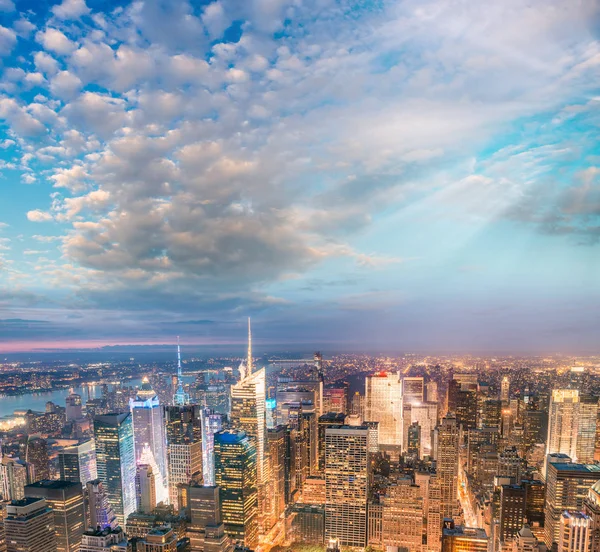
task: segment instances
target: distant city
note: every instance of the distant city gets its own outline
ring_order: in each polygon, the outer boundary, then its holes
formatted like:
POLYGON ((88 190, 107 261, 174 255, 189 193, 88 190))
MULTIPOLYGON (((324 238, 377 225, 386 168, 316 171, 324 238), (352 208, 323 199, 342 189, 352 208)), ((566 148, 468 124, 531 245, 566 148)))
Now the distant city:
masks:
POLYGON ((170 361, 138 363, 134 358, 111 362, 14 361, 0 365, 0 390, 6 403, 22 400, 19 407, 1 417, 0 505, 2 514, 0 550, 38 552, 190 552, 360 550, 393 552, 524 551, 596 552, 600 533, 600 357, 500 357, 400 355, 396 357, 351 354, 330 356, 317 351, 291 358, 281 355, 253 356, 251 323, 248 319, 248 346, 239 356, 189 358, 180 343, 174 343, 170 361))

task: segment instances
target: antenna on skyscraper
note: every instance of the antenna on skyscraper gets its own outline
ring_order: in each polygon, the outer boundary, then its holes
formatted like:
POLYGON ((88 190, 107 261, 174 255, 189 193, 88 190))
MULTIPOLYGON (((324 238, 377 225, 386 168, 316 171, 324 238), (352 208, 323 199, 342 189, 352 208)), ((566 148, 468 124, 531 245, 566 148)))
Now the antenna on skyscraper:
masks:
POLYGON ((184 405, 189 404, 189 395, 184 391, 182 378, 181 357, 179 336, 177 336, 177 374, 178 386, 175 394, 173 398, 173 403, 176 405, 184 405))
POLYGON ((180 344, 180 340, 178 335, 177 338, 177 351, 178 371, 178 380, 181 380, 182 375, 181 366, 181 361, 180 344))
POLYGON ((248 340, 247 363, 247 373, 249 376, 252 372, 253 367, 252 350, 252 344, 251 323, 251 319, 252 318, 248 317, 248 340))

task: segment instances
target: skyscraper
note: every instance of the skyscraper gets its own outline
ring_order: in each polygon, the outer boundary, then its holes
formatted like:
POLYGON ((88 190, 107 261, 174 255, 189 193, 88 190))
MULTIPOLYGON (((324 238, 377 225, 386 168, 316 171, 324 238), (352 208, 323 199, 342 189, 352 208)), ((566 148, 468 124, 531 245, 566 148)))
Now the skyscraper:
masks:
POLYGON ((26 450, 26 462, 32 465, 34 470, 34 481, 37 481, 49 478, 49 462, 47 448, 47 441, 40 437, 34 436, 30 436, 27 443, 26 450))
POLYGON ((258 505, 256 451, 255 440, 249 438, 243 430, 224 430, 215 434, 215 475, 216 483, 220 490, 221 510, 226 533, 234 540, 252 548, 258 543, 258 505))
POLYGON ((369 426, 343 426, 325 428, 325 468, 326 490, 325 519, 325 540, 338 539, 343 546, 362 547, 366 546, 368 482, 370 475, 370 465, 368 457, 369 426))
POLYGON ((97 461, 98 476, 103 483, 109 503, 117 518, 119 524, 123 527, 128 516, 136 510, 136 495, 135 482, 136 468, 132 417, 130 413, 114 413, 94 417, 94 427, 97 461))
POLYGON ((180 485, 189 485, 193 482, 200 482, 202 478, 203 463, 202 436, 202 422, 201 407, 195 405, 165 406, 168 470, 169 481, 170 503, 174 505, 176 512, 181 508, 178 502, 178 489, 180 485))
POLYGON ((231 541, 225 532, 221 517, 219 488, 214 486, 191 486, 189 492, 190 526, 187 533, 190 539, 191 551, 216 552, 228 552, 232 547, 231 541))
POLYGON ((214 413, 209 409, 204 409, 202 420, 202 457, 203 461, 202 465, 204 484, 210 486, 214 485, 215 481, 214 454, 214 434, 223 429, 223 415, 214 413))
POLYGON ((157 503, 156 486, 156 476, 153 471, 153 466, 148 464, 138 463, 136 474, 136 487, 137 511, 148 514, 152 513, 156 507, 157 503))
POLYGON ((278 426, 267 431, 268 450, 270 461, 270 474, 269 479, 270 483, 269 490, 269 511, 273 521, 278 520, 285 508, 285 460, 286 430, 284 426, 278 426))
POLYGON ((0 463, 0 492, 2 499, 6 501, 23 499, 24 495, 24 488, 30 478, 29 474, 33 471, 29 469, 29 465, 16 458, 12 458, 3 456, 0 463))
POLYGON ((401 451, 403 440, 403 418, 402 383, 397 373, 380 372, 365 378, 365 420, 379 422, 379 442, 380 448, 392 452, 397 456, 401 451))
POLYGON ((510 381, 507 375, 506 375, 502 377, 501 385, 500 400, 504 403, 508 403, 508 402, 510 398, 510 381))
POLYGON ((145 455, 151 454, 158 468, 159 481, 157 481, 156 496, 158 502, 168 502, 169 496, 167 465, 167 451, 163 410, 156 394, 145 377, 143 383, 135 398, 129 401, 132 418, 136 463, 139 463, 143 452, 147 448, 145 455))
POLYGON ((589 397, 581 396, 579 389, 554 389, 552 395, 549 410, 549 418, 546 454, 561 453, 567 454, 574 462, 589 463, 594 462, 594 447, 598 407, 597 402, 589 397))
POLYGON ((500 505, 500 518, 499 537, 502 544, 512 540, 523 525, 526 514, 526 487, 519 485, 503 485, 501 488, 500 505))
POLYGON ((56 552, 78 552, 80 548, 84 527, 85 514, 82 487, 80 482, 76 482, 56 480, 42 480, 25 487, 25 498, 43 498, 52 511, 54 520, 54 528, 56 536, 56 552))
POLYGON ((84 486, 89 481, 97 479, 97 469, 95 445, 93 440, 89 439, 76 445, 64 448, 58 455, 59 461, 60 477, 62 480, 79 482, 84 486))
POLYGON ((588 495, 590 489, 600 478, 600 465, 589 465, 570 463, 548 462, 547 467, 545 516, 544 528, 546 545, 550 548, 554 543, 559 544, 561 532, 561 514, 566 510, 582 511, 584 505, 584 501, 588 495))
POLYGON ((82 408, 82 401, 81 396, 72 392, 71 394, 67 396, 65 400, 66 406, 66 421, 74 421, 79 419, 83 417, 82 408))
POLYGON ((252 338, 250 322, 248 318, 248 349, 246 363, 240 364, 240 380, 231 387, 231 409, 230 424, 232 428, 243 431, 249 439, 253 441, 256 455, 256 483, 259 495, 259 511, 264 512, 262 502, 266 494, 267 474, 266 441, 266 412, 265 408, 266 392, 266 375, 265 368, 253 372, 252 343, 252 338))
POLYGON ((54 528, 54 516, 52 511, 48 506, 44 498, 36 498, 30 497, 15 501, 7 505, 4 523, 8 552, 57 552, 56 536, 54 528))
POLYGON ((116 529, 119 524, 115 514, 110 504, 103 482, 98 479, 87 482, 86 486, 87 508, 87 512, 86 516, 88 527, 95 531, 99 526, 100 530, 108 529, 116 529))
POLYGON ((402 377, 402 394, 403 402, 410 405, 422 403, 424 400, 424 377, 407 377, 402 377))
POLYGON ((177 380, 176 378, 177 385, 175 393, 173 399, 173 404, 177 406, 181 406, 189 404, 189 395, 185 391, 183 387, 183 380, 181 362, 181 353, 180 348, 179 337, 177 337, 177 380))
POLYGON ((452 414, 448 414, 441 421, 440 426, 436 429, 437 439, 437 449, 436 453, 437 471, 441 486, 441 512, 443 518, 454 518, 454 513, 456 509, 458 497, 457 491, 458 479, 459 449, 459 432, 456 418, 452 414))
POLYGON ((382 518, 382 544, 385 549, 399 547, 412 551, 418 551, 422 549, 423 533, 424 508, 422 492, 419 486, 412 484, 412 479, 401 479, 395 484, 388 487, 385 496, 381 498, 383 507, 382 518))

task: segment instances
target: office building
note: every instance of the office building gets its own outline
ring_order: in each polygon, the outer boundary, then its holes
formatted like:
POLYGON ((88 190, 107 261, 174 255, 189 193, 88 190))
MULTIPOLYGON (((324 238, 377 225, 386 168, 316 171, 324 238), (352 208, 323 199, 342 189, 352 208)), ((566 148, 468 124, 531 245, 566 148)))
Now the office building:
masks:
POLYGON ((0 493, 4 501, 19 500, 24 498, 24 488, 28 481, 32 479, 33 469, 30 465, 17 458, 2 456, 0 464, 0 493))
POLYGON ((151 465, 147 464, 138 463, 136 475, 136 493, 137 511, 148 514, 153 512, 157 505, 156 486, 156 476, 151 465))
POLYGON ((345 413, 340 413, 328 412, 319 417, 318 422, 317 433, 318 443, 317 447, 318 451, 318 472, 322 474, 325 469, 325 433, 327 428, 336 426, 343 425, 345 420, 345 413))
POLYGON ((441 513, 443 518, 454 518, 454 514, 457 506, 458 494, 459 434, 459 429, 457 423, 457 419, 452 414, 448 414, 441 420, 441 424, 435 431, 437 443, 436 460, 437 472, 441 487, 441 513))
POLYGON ((272 522, 278 520, 285 508, 285 483, 286 461, 286 428, 283 426, 278 426, 267 431, 267 438, 268 452, 270 460, 269 510, 272 522))
POLYGON ((227 552, 233 547, 230 538, 226 535, 221 516, 220 495, 219 488, 214 486, 190 486, 189 492, 190 527, 187 532, 192 552, 227 552))
POLYGON ((500 477, 510 477, 514 484, 519 485, 526 468, 526 461, 522 458, 519 455, 516 447, 508 447, 498 454, 498 468, 497 475, 500 477))
POLYGON ((147 535, 137 542, 137 552, 177 552, 178 537, 174 530, 167 526, 162 526, 151 529, 147 535))
POLYGON ((442 532, 442 543, 441 552, 488 552, 489 539, 486 533, 483 529, 463 527, 464 526, 455 526, 453 521, 445 519, 444 522, 444 528, 442 532))
POLYGON ((33 477, 32 481, 37 481, 49 478, 49 462, 47 448, 47 441, 40 437, 29 437, 26 447, 26 462, 33 467, 33 477))
POLYGON ((348 413, 348 384, 344 382, 326 385, 323 389, 323 406, 322 410, 323 414, 332 412, 335 413, 348 413))
POLYGON ((222 519, 225 526, 225 531, 234 542, 242 543, 251 548, 256 547, 258 540, 258 503, 256 454, 255 440, 248 437, 244 431, 236 430, 224 430, 215 434, 215 475, 216 483, 220 490, 222 519))
POLYGON ((600 552, 600 480, 590 488, 587 496, 584 501, 584 512, 590 519, 590 536, 591 540, 590 547, 590 552, 600 552))
POLYGON ((204 455, 202 439, 202 427, 203 419, 201 407, 194 405, 184 405, 182 406, 168 406, 163 409, 166 423, 167 454, 170 502, 174 507, 176 512, 180 510, 181 506, 178 499, 178 489, 182 486, 187 486, 193 483, 200 483, 203 479, 203 463, 204 455))
POLYGON ((158 397, 152 388, 147 378, 145 378, 135 398, 129 400, 129 404, 132 418, 135 454, 136 463, 140 463, 143 451, 146 457, 151 453, 157 466, 160 477, 157 481, 156 493, 158 502, 169 502, 169 488, 167 468, 167 448, 163 410, 160 404, 158 397), (144 450, 149 447, 149 452, 144 450))
POLYGON ((402 383, 397 373, 379 372, 365 378, 365 420, 379 422, 379 445, 381 449, 389 451, 397 457, 401 451, 403 440, 403 416, 402 383))
POLYGON ((592 463, 594 459, 596 424, 598 409, 597 402, 587 396, 582 395, 578 389, 555 389, 552 393, 550 405, 546 454, 561 453, 568 455, 573 462, 584 463, 592 463))
POLYGON ((561 537, 561 515, 565 510, 583 511, 584 501, 588 496, 590 488, 600 479, 600 465, 588 465, 572 463, 562 463, 549 461, 547 465, 545 517, 544 525, 546 547, 551 548, 553 544, 558 545, 561 537))
POLYGON ((325 428, 325 469, 326 491, 325 516, 325 540, 338 539, 342 546, 362 547, 366 546, 367 526, 367 506, 368 484, 370 476, 370 464, 368 460, 368 426, 344 426, 325 428))
POLYGON ((402 393, 403 403, 412 405, 424 402, 424 379, 421 377, 407 377, 402 377, 402 393))
POLYGON ((58 455, 59 460, 60 478, 67 481, 79 482, 84 486, 89 482, 98 478, 95 445, 94 440, 90 439, 76 445, 65 447, 58 455))
POLYGON ((103 482, 98 479, 87 482, 86 487, 87 509, 86 517, 87 523, 87 527, 93 530, 100 529, 100 530, 109 529, 116 529, 119 524, 110 504, 103 482))
POLYGON ((57 480, 42 480, 26 486, 25 491, 25 498, 45 499, 47 506, 51 508, 54 520, 54 528, 56 536, 56 552, 78 552, 81 545, 82 536, 84 531, 85 515, 82 486, 80 482, 57 480))
POLYGON ((500 506, 499 537, 501 544, 507 543, 512 540, 523 526, 526 515, 526 488, 521 485, 511 485, 501 485, 500 506))
POLYGON ((83 417, 82 406, 82 400, 80 395, 72 393, 65 398, 66 408, 66 421, 75 421, 80 419, 83 417))
POLYGON ((502 377, 501 385, 500 400, 504 403, 508 403, 510 398, 510 382, 509 378, 506 375, 502 377))
POLYGON ((6 516, 4 520, 4 524, 7 546, 7 552, 57 552, 56 536, 54 526, 54 516, 52 511, 46 503, 45 499, 29 497, 14 501, 6 505, 6 516))
POLYGON ((438 408, 437 403, 427 402, 411 404, 411 421, 418 424, 421 427, 419 457, 424 458, 432 455, 432 433, 437 424, 438 408))
POLYGON ((560 533, 560 539, 558 545, 558 552, 589 552, 591 543, 591 520, 585 513, 578 511, 564 511, 561 516, 560 533))
POLYGON ((509 549, 512 552, 545 552, 545 545, 539 542, 537 538, 531 530, 529 525, 525 524, 517 533, 509 549))
POLYGON ((124 527, 127 516, 136 510, 136 495, 135 482, 136 468, 132 417, 130 413, 114 413, 94 417, 94 427, 98 477, 102 482, 110 505, 120 526, 124 527))
POLYGON ((404 548, 417 551, 421 550, 423 538, 424 504, 422 492, 419 486, 413 485, 411 480, 404 479, 387 488, 385 496, 381 498, 382 508, 382 544, 385 549, 392 548, 404 548))

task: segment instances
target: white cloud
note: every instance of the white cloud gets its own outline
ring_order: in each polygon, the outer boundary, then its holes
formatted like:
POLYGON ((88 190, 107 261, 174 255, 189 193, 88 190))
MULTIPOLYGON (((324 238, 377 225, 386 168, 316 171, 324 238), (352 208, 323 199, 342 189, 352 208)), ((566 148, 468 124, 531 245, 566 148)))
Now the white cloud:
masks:
POLYGON ((89 176, 83 166, 79 165, 75 165, 69 169, 60 168, 56 170, 55 174, 49 178, 54 181, 54 187, 59 188, 66 188, 72 192, 76 192, 85 189, 85 181, 89 176))
POLYGON ((16 43, 16 35, 14 31, 0 25, 0 56, 4 56, 9 55, 16 43))
POLYGON ((39 51, 34 54, 34 62, 37 69, 42 72, 49 75, 55 74, 58 70, 58 62, 51 56, 45 52, 39 51))
POLYGON ((77 44, 69 39, 64 33, 57 29, 48 27, 45 31, 41 31, 36 34, 36 39, 45 49, 60 55, 66 55, 71 53, 77 49, 77 44))
POLYGON ((27 220, 34 222, 48 222, 53 220, 53 216, 49 213, 38 209, 27 212, 27 220))
POLYGON ((82 81, 74 74, 68 71, 60 71, 50 80, 50 91, 57 97, 64 100, 68 100, 75 97, 83 85, 82 81))
POLYGON ((51 9, 54 15, 60 19, 77 19, 84 15, 87 15, 90 11, 85 2, 85 0, 63 0, 62 4, 56 5, 51 9))

